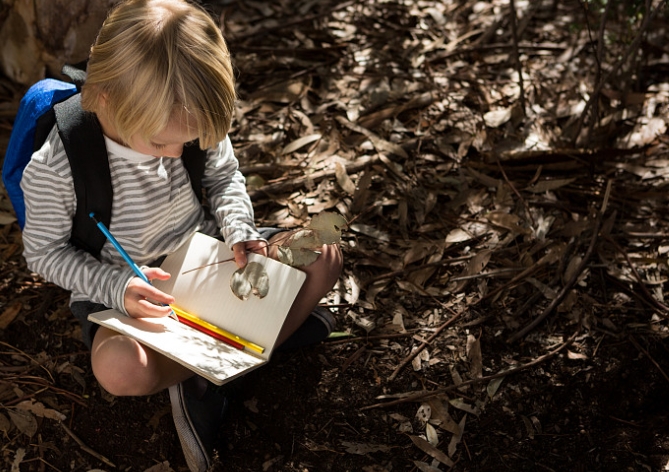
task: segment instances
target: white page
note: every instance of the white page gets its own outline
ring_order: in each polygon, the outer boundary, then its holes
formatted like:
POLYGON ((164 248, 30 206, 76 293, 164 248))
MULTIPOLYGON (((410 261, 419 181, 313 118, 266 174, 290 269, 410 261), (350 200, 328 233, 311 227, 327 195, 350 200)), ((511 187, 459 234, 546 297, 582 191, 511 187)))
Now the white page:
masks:
POLYGON ((180 250, 167 257, 161 267, 173 276, 167 281, 154 281, 155 286, 173 295, 176 300, 175 305, 200 318, 265 348, 262 358, 268 359, 287 314, 306 277, 304 272, 269 258, 254 254, 248 254, 248 260, 262 263, 269 277, 269 290, 266 296, 262 299, 252 294, 248 300, 241 300, 235 296, 230 287, 230 280, 237 267, 234 260, 212 265, 207 265, 233 258, 233 254, 222 241, 197 232, 180 250))
POLYGON ((169 318, 151 318, 137 319, 126 316, 114 310, 107 310, 90 315, 89 319, 101 325, 130 336, 157 351, 162 353, 194 371, 216 384, 220 385, 254 368, 258 367, 267 362, 262 357, 253 355, 250 351, 242 351, 227 345, 209 336, 169 318))

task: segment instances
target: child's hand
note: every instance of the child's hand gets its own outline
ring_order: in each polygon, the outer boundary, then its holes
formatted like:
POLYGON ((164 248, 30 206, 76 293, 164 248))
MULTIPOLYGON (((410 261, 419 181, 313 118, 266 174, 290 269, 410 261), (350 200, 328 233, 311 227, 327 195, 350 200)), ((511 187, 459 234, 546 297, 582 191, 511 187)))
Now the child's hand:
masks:
MULTIPOLYGON (((153 317, 164 317, 169 315, 172 309, 168 306, 162 306, 161 304, 168 305, 175 302, 174 297, 161 291, 153 286, 146 283, 138 277, 133 277, 129 283, 124 296, 125 309, 132 318, 153 317)), ((170 274, 159 268, 148 268, 142 270, 148 279, 166 280, 170 278, 170 274)))
POLYGON ((259 240, 240 242, 234 245, 232 248, 234 254, 236 265, 240 268, 244 268, 247 263, 247 252, 251 252, 267 256, 268 252, 267 248, 268 244, 266 241, 259 240))

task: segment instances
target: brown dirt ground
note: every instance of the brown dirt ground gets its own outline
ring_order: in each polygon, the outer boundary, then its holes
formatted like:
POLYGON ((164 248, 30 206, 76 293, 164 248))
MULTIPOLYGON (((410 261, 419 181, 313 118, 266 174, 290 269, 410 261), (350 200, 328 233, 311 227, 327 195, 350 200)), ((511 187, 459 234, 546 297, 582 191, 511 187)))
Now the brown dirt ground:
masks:
MULTIPOLYGON (((252 191, 259 225, 300 225, 322 210, 340 211, 352 224, 341 240, 346 262, 340 283, 330 298, 345 337, 293 352, 276 354, 271 362, 229 387, 231 407, 219 441, 217 471, 372 472, 449 470, 464 471, 669 471, 667 309, 662 305, 667 271, 666 132, 638 147, 618 143, 647 112, 643 96, 656 99, 653 117, 669 116, 669 98, 658 90, 666 83, 666 17, 660 16, 643 44, 643 59, 610 82, 616 85, 600 98, 601 124, 589 135, 591 148, 568 147, 583 100, 583 84, 591 91, 597 67, 588 46, 600 18, 593 13, 590 31, 583 27, 585 12, 580 2, 516 2, 522 8, 526 97, 535 114, 494 127, 483 124, 485 112, 504 110, 517 101, 506 2, 386 2, 212 2, 221 13, 240 78, 240 111, 231 134, 246 175, 264 178, 272 192, 252 191), (570 281, 575 281, 561 305, 515 343, 508 339, 537 318, 570 281), (511 143, 523 142, 530 129, 551 146, 547 149, 512 148, 511 143), (280 151, 297 139, 318 132, 324 139, 289 153, 280 151), (393 373, 425 339, 435 335, 421 359, 393 373), (354 189, 334 169, 333 155, 346 164, 354 189), (543 240, 527 229, 550 220, 543 240), (549 191, 533 192, 533 184, 559 182, 549 191), (587 258, 587 267, 574 275, 579 257, 587 258), (494 376, 511 368, 500 382, 494 376), (376 326, 367 333, 364 320, 376 326)), ((12 320, 0 333, 0 471, 186 471, 166 392, 146 398, 113 398, 100 389, 91 373, 87 355, 67 306, 67 293, 25 270, 17 225, 0 224, 0 320, 12 320), (25 400, 46 407, 47 413, 20 416, 25 400)), ((610 67, 638 30, 631 21, 611 24, 603 65, 610 67)), ((5 150, 19 88, 1 80, 0 149, 5 150)), ((0 214, 9 210, 6 199, 0 198, 0 214)))

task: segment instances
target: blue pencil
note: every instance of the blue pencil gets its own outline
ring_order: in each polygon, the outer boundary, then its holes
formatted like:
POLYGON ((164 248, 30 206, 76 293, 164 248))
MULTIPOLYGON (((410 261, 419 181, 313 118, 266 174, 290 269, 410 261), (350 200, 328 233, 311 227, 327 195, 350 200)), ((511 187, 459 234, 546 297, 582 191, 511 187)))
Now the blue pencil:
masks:
MULTIPOLYGON (((148 278, 132 259, 104 224, 103 222, 97 219, 93 211, 89 215, 94 221, 100 230, 111 243, 137 276, 150 285, 152 285, 148 278)), ((173 310, 169 316, 178 321, 178 319, 173 310)))

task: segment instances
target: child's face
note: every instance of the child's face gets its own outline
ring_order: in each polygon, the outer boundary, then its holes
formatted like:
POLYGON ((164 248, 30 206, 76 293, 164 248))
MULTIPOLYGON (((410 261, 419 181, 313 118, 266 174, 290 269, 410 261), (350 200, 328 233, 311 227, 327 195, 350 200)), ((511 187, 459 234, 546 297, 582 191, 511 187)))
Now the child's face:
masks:
POLYGON ((184 144, 191 142, 198 138, 197 130, 193 127, 189 126, 185 116, 172 118, 165 129, 161 132, 148 139, 145 138, 138 134, 132 135, 128 143, 129 147, 138 152, 157 157, 166 157, 177 158, 182 155, 184 144))

